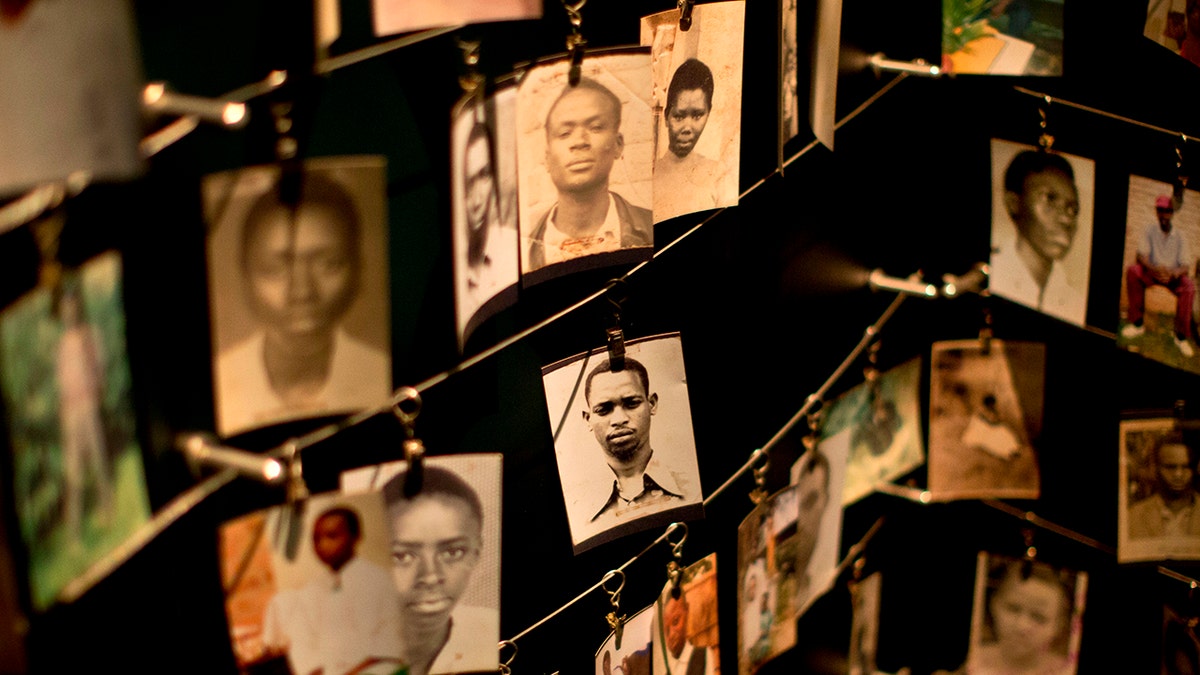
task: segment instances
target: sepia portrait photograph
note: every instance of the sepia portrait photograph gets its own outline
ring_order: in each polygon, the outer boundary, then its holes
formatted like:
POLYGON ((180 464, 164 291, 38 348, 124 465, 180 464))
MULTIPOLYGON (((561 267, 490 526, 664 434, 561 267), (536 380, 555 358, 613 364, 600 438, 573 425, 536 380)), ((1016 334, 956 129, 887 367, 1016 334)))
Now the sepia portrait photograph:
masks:
POLYGON ((672 333, 627 340, 623 367, 610 361, 606 348, 597 349, 545 366, 542 371, 550 425, 555 441, 555 454, 575 553, 631 533, 676 521, 702 517, 703 501, 680 336, 672 333))
POLYGON ((32 290, 0 313, 0 379, 8 421, 12 468, 11 480, 17 527, 28 553, 29 598, 35 612, 47 609, 67 585, 132 535, 149 518, 150 512, 137 427, 127 351, 121 256, 113 251, 92 258, 77 269, 67 269, 55 285, 32 290))
POLYGON ((542 18, 543 4, 541 0, 371 0, 375 35, 381 37, 414 30, 438 27, 514 20, 542 18))
POLYGON ((797 34, 798 30, 797 0, 781 0, 779 52, 779 80, 777 89, 779 100, 779 137, 780 155, 782 157, 782 147, 789 141, 799 135, 800 128, 799 105, 799 67, 797 34))
POLYGON ((1076 671, 1082 632, 1088 573, 1056 568, 1038 560, 1014 558, 981 552, 978 556, 970 643, 965 671, 969 673, 1019 675, 1073 675, 1076 671))
POLYGON ((681 570, 678 587, 668 581, 655 604, 652 637, 652 672, 656 675, 712 675, 720 671, 720 659, 717 597, 716 554, 713 553, 681 570))
POLYGON ((923 359, 919 357, 877 375, 875 381, 868 381, 849 390, 826 406, 821 432, 827 439, 851 428, 845 484, 842 495, 843 505, 849 505, 874 492, 878 484, 895 480, 920 466, 925 460, 920 396, 923 359))
POLYGON ((452 123, 451 140, 452 237, 457 330, 460 352, 473 330, 483 321, 516 302, 516 286, 519 280, 519 251, 517 217, 517 176, 515 135, 515 87, 506 87, 478 105, 468 96, 457 109, 452 123))
POLYGON ((1194 609, 1179 611, 1169 604, 1163 603, 1163 615, 1161 661, 1161 675, 1193 675, 1200 672, 1200 637, 1197 633, 1197 627, 1200 623, 1196 618, 1194 609))
POLYGON ((90 0, 86 2, 25 1, 5 3, 0 16, 0 120, 0 149, 0 195, 13 194, 42 183, 65 181, 72 174, 84 174, 92 180, 111 181, 130 179, 143 169, 138 144, 141 139, 141 61, 131 3, 124 0, 90 0))
POLYGON ((627 618, 618 640, 617 633, 610 633, 595 656, 595 675, 649 675, 653 672, 657 675, 658 671, 652 671, 651 646, 651 638, 655 614, 654 605, 642 609, 627 618))
POLYGON ((1094 164, 1092 160, 992 138, 992 223, 989 289, 994 294, 1078 326, 1085 326, 1093 234, 1094 164))
POLYGON ((875 675, 877 671, 876 660, 879 632, 882 575, 878 572, 851 583, 852 621, 848 654, 848 675, 875 675))
POLYGON ((1200 65, 1200 0, 1148 0, 1143 33, 1145 37, 1196 65, 1200 65))
POLYGON ((931 355, 928 489, 935 500, 975 499, 989 497, 1034 499, 1040 495, 1040 480, 1036 441, 1040 434, 1043 416, 1045 346, 1039 343, 1013 342, 991 339, 986 346, 981 339, 934 342, 931 355))
POLYGON ((1196 320, 1200 313, 1195 282, 1200 274, 1197 255, 1200 250, 1200 194, 1193 190, 1175 190, 1172 184, 1131 175, 1129 185, 1117 345, 1169 366, 1200 374, 1200 357, 1196 352, 1196 320))
POLYGON ((386 202, 384 192, 385 167, 382 158, 364 156, 307 159, 301 171, 283 173, 279 165, 262 165, 210 175, 203 180, 204 213, 208 226, 208 270, 217 430, 224 436, 292 419, 349 413, 380 404, 391 394, 390 325, 386 202))
POLYGON ((1179 429, 1175 418, 1124 419, 1120 426, 1120 455, 1118 501, 1118 561, 1123 562, 1174 559, 1200 559, 1200 507, 1197 503, 1198 446, 1194 432, 1185 433, 1179 429))
POLYGON ((573 271, 632 263, 647 259, 653 254, 653 194, 654 122, 651 99, 652 85, 650 58, 646 47, 590 54, 583 62, 580 82, 574 86, 568 82, 569 58, 543 62, 528 70, 518 90, 517 119, 521 248, 523 284, 530 285, 573 271))
POLYGON ((680 30, 678 9, 667 10, 641 19, 641 44, 651 47, 655 128, 653 211, 655 223, 684 214, 737 204, 740 152, 741 90, 745 0, 699 4, 693 9, 690 29, 680 30))
POLYGON ((942 67, 946 74, 972 74, 1030 76, 1060 76, 1063 72, 1064 13, 1062 0, 999 0, 983 3, 973 0, 945 0, 943 4, 942 67))
POLYGON ((399 594, 405 662, 413 675, 435 675, 496 670, 498 662, 496 646, 500 638, 500 583, 502 455, 491 453, 472 453, 425 458, 419 486, 408 486, 408 463, 399 461, 342 472, 341 481, 342 493, 382 493, 390 539, 392 576, 399 594))

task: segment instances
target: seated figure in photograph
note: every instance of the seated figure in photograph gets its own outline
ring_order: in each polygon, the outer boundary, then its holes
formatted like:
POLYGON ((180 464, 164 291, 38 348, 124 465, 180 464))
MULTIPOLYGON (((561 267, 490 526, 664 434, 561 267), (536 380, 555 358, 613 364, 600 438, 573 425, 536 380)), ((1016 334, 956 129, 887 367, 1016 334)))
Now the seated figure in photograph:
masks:
POLYGON ((1195 284, 1189 272, 1194 262, 1185 236, 1172 222, 1176 210, 1170 195, 1162 194, 1155 199, 1157 223, 1145 227, 1138 242, 1134 264, 1126 268, 1125 278, 1128 305, 1126 323, 1121 329, 1121 337, 1128 339, 1140 338, 1145 332, 1145 295, 1148 287, 1163 286, 1175 296, 1174 342, 1185 359, 1194 356, 1194 349, 1190 343, 1193 302, 1195 284))

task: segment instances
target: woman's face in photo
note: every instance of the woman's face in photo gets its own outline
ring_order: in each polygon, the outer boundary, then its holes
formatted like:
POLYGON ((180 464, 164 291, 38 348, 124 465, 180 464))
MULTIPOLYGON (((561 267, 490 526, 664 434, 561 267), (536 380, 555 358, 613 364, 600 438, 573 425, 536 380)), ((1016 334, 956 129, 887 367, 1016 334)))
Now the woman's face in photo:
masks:
POLYGON ((392 531, 392 577, 400 595, 401 611, 407 621, 445 622, 464 590, 480 553, 480 523, 466 503, 459 499, 443 495, 417 497, 390 508, 392 531))
POLYGON ((1006 658, 1017 662, 1037 658, 1049 652, 1055 640, 1066 623, 1066 604, 1063 590, 1058 584, 1034 577, 1023 580, 1011 573, 992 597, 990 606, 997 642, 1006 658))

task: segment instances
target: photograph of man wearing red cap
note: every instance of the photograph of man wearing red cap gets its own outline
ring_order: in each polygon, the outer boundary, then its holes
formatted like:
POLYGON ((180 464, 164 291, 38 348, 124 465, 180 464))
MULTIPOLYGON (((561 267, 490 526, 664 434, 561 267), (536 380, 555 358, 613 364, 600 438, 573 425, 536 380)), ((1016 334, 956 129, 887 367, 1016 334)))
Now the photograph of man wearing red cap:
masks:
MULTIPOLYGON (((1125 319, 1120 328, 1117 344, 1170 364, 1196 371, 1200 365, 1191 363, 1195 353, 1191 340, 1191 324, 1195 283, 1189 272, 1194 264, 1189 240, 1200 236, 1200 228, 1183 228, 1173 223, 1177 210, 1183 210, 1183 200, 1161 192, 1153 199, 1157 222, 1147 225, 1138 232, 1127 226, 1125 282, 1125 319), (1173 345, 1182 359, 1159 347, 1166 346, 1166 327, 1173 317, 1173 345), (1174 312, 1172 317, 1169 298, 1163 293, 1154 298, 1147 292, 1157 285, 1174 296, 1174 312)), ((1144 213, 1145 207, 1135 208, 1134 201, 1140 196, 1142 206, 1148 201, 1145 193, 1151 188, 1166 185, 1131 176, 1129 224, 1144 213)))

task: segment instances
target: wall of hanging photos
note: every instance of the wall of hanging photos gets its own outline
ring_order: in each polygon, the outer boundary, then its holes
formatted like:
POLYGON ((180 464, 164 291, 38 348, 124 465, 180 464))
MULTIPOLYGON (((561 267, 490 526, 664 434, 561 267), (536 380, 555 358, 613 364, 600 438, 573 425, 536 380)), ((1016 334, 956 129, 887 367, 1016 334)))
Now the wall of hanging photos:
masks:
POLYGON ((91 671, 221 673, 584 673, 1182 673, 1200 670, 1198 423, 1200 199, 1190 182, 1200 136, 1191 99, 1200 77, 1186 3, 1123 0, 1103 10, 1059 0, 882 7, 861 0, 672 2, 521 0, 451 3, 356 0, 218 2, 195 8, 132 0, 29 0, 0 3, 0 380, 5 426, 0 478, 0 673, 91 671))

